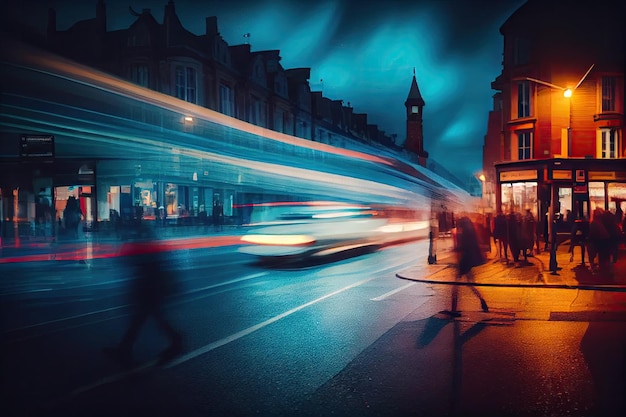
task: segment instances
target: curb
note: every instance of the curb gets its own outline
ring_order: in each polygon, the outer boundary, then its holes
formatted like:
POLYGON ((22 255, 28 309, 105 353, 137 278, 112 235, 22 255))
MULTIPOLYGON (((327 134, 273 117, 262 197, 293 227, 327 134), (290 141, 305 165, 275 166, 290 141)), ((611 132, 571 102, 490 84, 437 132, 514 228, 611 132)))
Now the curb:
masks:
MULTIPOLYGON (((411 278, 402 276, 400 273, 396 273, 396 277, 402 279, 431 284, 464 286, 483 287, 523 288, 538 288, 561 289, 569 289, 590 290, 614 292, 626 292, 626 286, 618 285, 597 285, 591 284, 587 285, 583 284, 578 285, 558 284, 550 284, 532 283, 528 284, 516 283, 487 283, 460 281, 435 280, 424 278, 411 278)), ((435 275, 435 272, 429 276, 435 275)))
MULTIPOLYGON (((492 282, 487 283, 478 281, 471 282, 465 281, 428 279, 443 270, 453 267, 455 263, 442 263, 442 268, 427 274, 422 278, 409 277, 402 274, 402 272, 396 274, 396 278, 430 284, 463 286, 484 287, 521 288, 567 289, 588 290, 610 292, 626 292, 626 285, 602 284, 568 284, 564 283, 560 284, 547 284, 544 275, 546 271, 545 262, 540 257, 534 256, 532 257, 538 261, 534 264, 538 266, 539 272, 539 279, 541 282, 534 283, 492 282)), ((488 258, 486 262, 499 261, 496 259, 488 258)))

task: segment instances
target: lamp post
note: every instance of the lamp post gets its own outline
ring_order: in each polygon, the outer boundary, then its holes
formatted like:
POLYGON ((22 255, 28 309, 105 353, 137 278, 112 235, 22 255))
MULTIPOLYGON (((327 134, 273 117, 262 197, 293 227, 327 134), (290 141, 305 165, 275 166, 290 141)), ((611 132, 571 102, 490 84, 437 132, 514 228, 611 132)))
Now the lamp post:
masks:
MULTIPOLYGON (((582 83, 593 68, 595 64, 593 63, 573 88, 564 87, 545 81, 529 77, 523 77, 522 79, 563 91, 563 96, 568 99, 568 121, 566 142, 567 150, 567 157, 571 157, 572 137, 572 109, 571 98, 574 92, 582 83)), ((558 199, 558 188, 552 185, 550 195, 550 202, 547 221, 548 223, 548 234, 550 238, 550 269, 554 275, 559 268, 556 259, 557 235, 555 228, 555 206, 558 199)))
POLYGON ((485 208, 486 207, 485 202, 485 197, 486 191, 485 184, 486 178, 484 174, 485 173, 480 173, 476 175, 476 178, 480 181, 481 185, 481 202, 480 206, 481 210, 481 214, 484 214, 485 208))

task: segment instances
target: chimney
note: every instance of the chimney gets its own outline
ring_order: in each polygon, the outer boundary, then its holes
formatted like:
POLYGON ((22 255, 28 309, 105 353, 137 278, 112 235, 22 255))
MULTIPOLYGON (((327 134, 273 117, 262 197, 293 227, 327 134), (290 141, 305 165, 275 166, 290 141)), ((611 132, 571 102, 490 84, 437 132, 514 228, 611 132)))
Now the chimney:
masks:
POLYGON ((209 16, 211 17, 206 17, 206 24, 205 22, 206 30, 206 35, 213 36, 215 36, 219 34, 218 30, 217 21, 217 17, 215 16, 209 16))

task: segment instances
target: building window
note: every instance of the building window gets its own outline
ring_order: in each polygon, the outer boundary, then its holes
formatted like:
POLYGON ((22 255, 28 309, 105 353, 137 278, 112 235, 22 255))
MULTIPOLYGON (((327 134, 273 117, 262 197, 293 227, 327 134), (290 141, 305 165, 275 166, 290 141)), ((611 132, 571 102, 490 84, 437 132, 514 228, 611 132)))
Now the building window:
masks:
POLYGON ((521 182, 517 183, 503 183, 501 186, 501 208, 503 213, 508 213, 513 212, 524 213, 527 209, 530 210, 534 218, 538 219, 537 204, 537 182, 521 182))
POLYGON ((617 214, 619 218, 623 218, 624 214, 626 211, 626 183, 613 182, 607 184, 608 198, 607 200, 608 204, 608 210, 615 214, 617 214))
POLYGON ((261 117, 261 103, 259 98, 255 96, 251 96, 250 101, 249 114, 249 118, 248 122, 259 126, 263 126, 261 123, 262 118, 261 117))
POLYGON ((517 132, 518 140, 518 160, 523 160, 532 159, 532 132, 517 132))
POLYGON ((605 209, 605 182, 589 182, 588 184, 590 209, 589 210, 590 216, 589 220, 593 220, 593 215, 597 208, 605 209))
POLYGON ((615 111, 615 104, 616 82, 616 77, 602 77, 602 112, 610 112, 615 111))
POLYGON ((219 112, 226 115, 233 116, 233 102, 232 91, 230 87, 224 84, 220 84, 219 89, 219 112))
POLYGON ((196 70, 190 67, 176 66, 176 97, 185 101, 193 103, 197 103, 196 94, 196 70))
POLYGON ((614 128, 604 128, 598 130, 597 155, 598 158, 607 159, 619 158, 619 153, 621 138, 621 130, 614 128))
POLYGON ((149 73, 148 66, 144 64, 136 64, 131 66, 131 81, 136 84, 145 87, 149 87, 149 73))
POLYGON ((285 113, 282 109, 278 108, 277 107, 274 119, 274 130, 280 132, 284 132, 284 127, 285 127, 284 123, 285 119, 285 113))
POLYGON ((523 81, 518 84, 518 113, 517 118, 530 117, 530 83, 527 81, 523 81))
POLYGON ((524 38, 515 38, 514 43, 514 51, 513 58, 515 66, 527 65, 529 63, 530 49, 530 44, 528 39, 524 38))

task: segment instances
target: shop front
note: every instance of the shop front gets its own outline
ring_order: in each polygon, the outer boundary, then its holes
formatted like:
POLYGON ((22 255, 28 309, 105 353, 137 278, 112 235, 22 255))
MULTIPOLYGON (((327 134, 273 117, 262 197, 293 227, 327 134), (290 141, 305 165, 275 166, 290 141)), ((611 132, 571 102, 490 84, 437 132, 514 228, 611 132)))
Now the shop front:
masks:
POLYGON ((75 236, 80 233, 91 231, 97 224, 97 218, 95 196, 95 165, 92 161, 56 159, 42 162, 25 160, 3 163, 0 167, 0 215, 2 220, 0 224, 0 237, 11 240, 60 237, 70 234, 75 236), (75 229, 70 231, 66 221, 70 212, 78 213, 75 229))
MULTIPOLYGON (((552 223, 548 219, 555 219, 556 228, 566 224, 566 221, 584 217, 591 221, 596 208, 610 211, 617 216, 620 222, 626 209, 626 166, 624 159, 596 159, 580 158, 558 159, 553 159, 504 162, 495 164, 497 182, 496 207, 505 214, 516 212, 525 213, 528 209, 538 221, 538 235, 546 235, 551 231, 552 223)), ((564 228, 558 232, 570 232, 564 228)))

